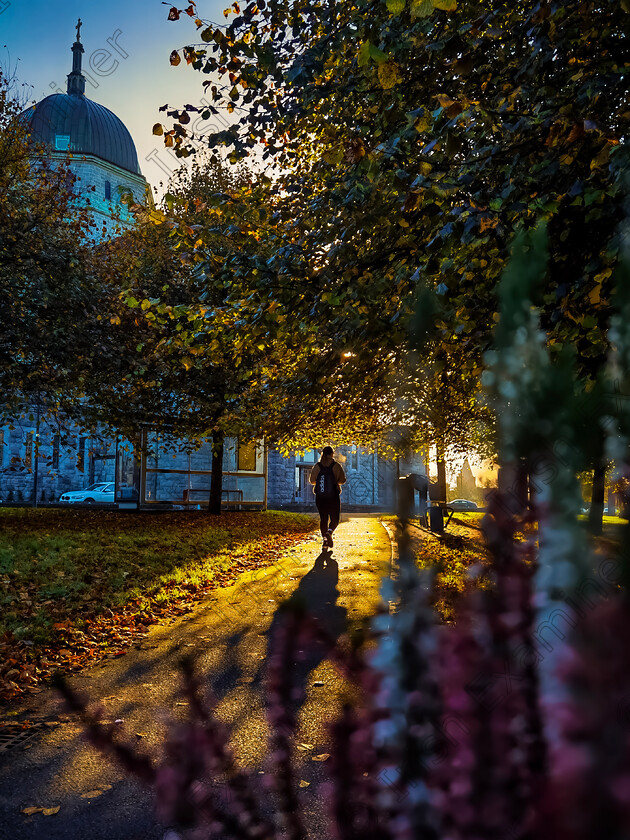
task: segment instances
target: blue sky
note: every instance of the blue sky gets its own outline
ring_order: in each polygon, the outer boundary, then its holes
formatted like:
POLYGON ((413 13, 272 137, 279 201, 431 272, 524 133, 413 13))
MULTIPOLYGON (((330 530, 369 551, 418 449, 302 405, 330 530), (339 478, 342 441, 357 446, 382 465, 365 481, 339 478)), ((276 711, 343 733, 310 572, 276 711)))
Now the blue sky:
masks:
MULTIPOLYGON (((84 47, 83 68, 97 86, 87 80, 86 95, 114 112, 126 125, 134 138, 142 172, 152 186, 157 186, 177 164, 164 148, 160 138, 151 136, 152 125, 165 117, 157 109, 165 103, 175 106, 199 103, 203 95, 202 81, 207 78, 183 63, 173 68, 168 60, 172 49, 199 42, 193 19, 183 14, 178 22, 167 21, 169 7, 158 0, 110 0, 102 3, 95 0, 64 0, 63 4, 44 0, 0 0, 0 64, 4 70, 15 67, 18 81, 31 87, 24 90, 29 104, 59 89, 66 91, 66 77, 72 67, 71 45, 75 41, 77 18, 82 19, 81 40, 84 47), (97 67, 97 72, 90 71, 90 64, 97 67)), ((223 9, 229 5, 229 0, 207 0, 197 6, 201 19, 225 23, 223 9)))

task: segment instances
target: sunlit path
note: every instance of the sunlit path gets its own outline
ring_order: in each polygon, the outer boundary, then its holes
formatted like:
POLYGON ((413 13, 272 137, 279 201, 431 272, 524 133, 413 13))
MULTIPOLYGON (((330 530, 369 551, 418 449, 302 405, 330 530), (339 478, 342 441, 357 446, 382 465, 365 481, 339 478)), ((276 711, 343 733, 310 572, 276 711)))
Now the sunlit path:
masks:
MULTIPOLYGON (((218 591, 190 616, 151 630, 147 638, 125 656, 91 668, 73 678, 73 684, 103 705, 106 721, 116 721, 131 741, 150 751, 158 748, 166 720, 184 716, 186 709, 179 692, 178 662, 183 654, 193 654, 217 702, 217 715, 233 729, 233 745, 238 761, 263 771, 266 748, 266 727, 261 690, 268 637, 278 604, 290 597, 300 598, 331 635, 338 636, 346 624, 359 625, 378 603, 380 576, 389 569, 391 546, 388 533, 376 517, 344 516, 336 534, 332 554, 321 555, 319 534, 279 555, 277 563, 269 568, 243 574, 235 585, 218 591)), ((29 703, 28 719, 47 723, 30 740, 3 753, 0 771, 0 838, 15 840, 69 840, 83 836, 99 840, 159 840, 165 833, 153 816, 152 794, 127 777, 83 742, 79 725, 66 714, 53 691, 46 691, 29 703), (57 808, 57 814, 21 814, 26 807, 57 808)), ((325 776, 325 757, 330 751, 327 727, 348 689, 333 666, 320 660, 299 671, 306 688, 306 700, 299 713, 299 729, 296 741, 300 779, 308 821, 314 837, 322 831, 323 809, 314 794, 315 784, 325 776)))

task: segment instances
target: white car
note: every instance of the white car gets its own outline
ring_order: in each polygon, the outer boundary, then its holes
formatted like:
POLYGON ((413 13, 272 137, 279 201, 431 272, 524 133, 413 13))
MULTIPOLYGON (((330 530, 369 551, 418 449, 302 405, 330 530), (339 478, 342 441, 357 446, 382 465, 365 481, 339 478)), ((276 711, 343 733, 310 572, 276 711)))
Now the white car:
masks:
POLYGON ((86 504, 99 503, 114 503, 114 499, 115 483, 98 482, 91 485, 86 489, 78 491, 70 491, 61 495, 59 501, 63 503, 82 503, 86 504))

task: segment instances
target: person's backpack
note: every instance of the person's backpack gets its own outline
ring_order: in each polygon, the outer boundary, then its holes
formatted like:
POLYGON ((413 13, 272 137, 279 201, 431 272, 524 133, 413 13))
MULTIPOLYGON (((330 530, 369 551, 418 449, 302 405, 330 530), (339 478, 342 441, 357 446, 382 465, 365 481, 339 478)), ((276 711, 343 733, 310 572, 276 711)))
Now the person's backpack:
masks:
POLYGON ((323 466, 320 461, 319 466, 319 472, 315 486, 315 495, 317 500, 322 500, 335 498, 338 494, 338 490, 333 471, 334 462, 327 467, 323 466))

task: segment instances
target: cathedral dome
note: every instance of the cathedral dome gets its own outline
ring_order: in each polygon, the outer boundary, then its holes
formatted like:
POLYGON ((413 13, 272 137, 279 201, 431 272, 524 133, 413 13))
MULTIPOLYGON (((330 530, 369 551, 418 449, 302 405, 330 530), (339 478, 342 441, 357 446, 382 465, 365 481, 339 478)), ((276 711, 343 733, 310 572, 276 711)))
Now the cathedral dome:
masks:
POLYGON ((68 76, 67 93, 54 93, 23 112, 22 117, 35 143, 43 144, 53 151, 66 152, 75 155, 91 155, 141 177, 134 141, 122 121, 106 108, 85 97, 85 78, 82 72, 82 57, 84 50, 80 40, 81 19, 77 25, 77 38, 72 47, 73 59, 72 71, 68 76))
POLYGON ((22 116, 27 125, 33 141, 44 145, 54 151, 68 152, 74 155, 92 155, 134 174, 141 175, 135 145, 129 132, 121 120, 108 109, 79 93, 57 93, 49 96, 25 111, 22 116))

